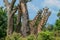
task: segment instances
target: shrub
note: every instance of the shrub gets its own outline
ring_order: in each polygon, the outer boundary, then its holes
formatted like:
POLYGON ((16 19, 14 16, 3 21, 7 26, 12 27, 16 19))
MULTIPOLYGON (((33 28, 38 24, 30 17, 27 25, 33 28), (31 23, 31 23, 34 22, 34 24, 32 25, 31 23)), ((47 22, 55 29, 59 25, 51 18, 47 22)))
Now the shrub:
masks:
POLYGON ((36 39, 35 35, 31 35, 27 37, 27 40, 36 40, 36 39))
POLYGON ((52 32, 45 31, 47 32, 42 32, 38 33, 38 35, 37 40, 54 40, 54 37, 52 32))
POLYGON ((9 36, 10 35, 7 36, 5 40, 20 40, 18 39, 22 36, 18 33, 16 33, 14 32, 13 34, 9 36))
POLYGON ((58 40, 56 39, 60 40, 59 38, 54 38, 54 33, 53 32, 45 31, 47 32, 42 32, 38 33, 38 35, 37 36, 33 35, 30 35, 26 37, 22 37, 19 33, 14 33, 11 35, 6 37, 6 40, 58 40))
POLYGON ((60 40, 60 37, 57 37, 54 39, 59 40, 60 40))

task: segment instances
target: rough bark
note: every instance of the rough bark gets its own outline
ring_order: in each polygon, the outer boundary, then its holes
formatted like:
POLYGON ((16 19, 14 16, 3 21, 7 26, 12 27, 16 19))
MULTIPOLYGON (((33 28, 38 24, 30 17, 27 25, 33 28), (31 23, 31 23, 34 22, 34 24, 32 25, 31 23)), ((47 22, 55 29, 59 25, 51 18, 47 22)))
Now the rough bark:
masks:
POLYGON ((8 0, 4 0, 4 3, 5 3, 7 10, 7 16, 8 16, 8 20, 7 20, 7 35, 11 35, 13 33, 13 16, 14 16, 14 14, 16 12, 17 9, 16 10, 12 8, 14 7, 14 4, 16 0, 12 0, 12 2, 10 3, 8 2, 8 0), (12 4, 11 4, 12 3, 12 4))
POLYGON ((21 15, 22 17, 21 5, 19 3, 18 10, 17 22, 16 32, 19 33, 21 33, 21 15))
POLYGON ((21 29, 22 33, 23 36, 27 36, 27 35, 29 32, 29 17, 27 9, 27 6, 25 2, 23 1, 25 0, 21 0, 21 4, 22 14, 22 25, 21 29))
POLYGON ((8 17, 8 21, 7 25, 8 23, 7 27, 8 25, 7 31, 7 35, 11 35, 13 31, 13 16, 10 16, 11 14, 10 10, 8 9, 6 10, 9 10, 9 12, 7 12, 8 17))

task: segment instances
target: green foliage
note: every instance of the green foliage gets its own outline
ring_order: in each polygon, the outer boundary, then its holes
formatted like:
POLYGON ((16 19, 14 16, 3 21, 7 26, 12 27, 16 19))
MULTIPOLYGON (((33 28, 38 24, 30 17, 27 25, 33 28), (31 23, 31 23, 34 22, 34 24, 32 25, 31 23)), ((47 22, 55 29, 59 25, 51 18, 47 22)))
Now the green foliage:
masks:
POLYGON ((0 40, 1 38, 6 36, 6 32, 7 24, 7 16, 5 10, 4 11, 2 7, 0 7, 0 40))
POLYGON ((20 33, 15 33, 15 31, 12 35, 8 35, 5 40, 19 40, 21 36, 20 33))
POLYGON ((60 20, 60 9, 57 15, 57 18, 58 16, 60 20))
MULTIPOLYGON (((0 7, 0 39, 2 39, 6 36, 7 28, 7 14, 5 8, 4 11, 2 7, 0 7)), ((14 15, 14 32, 16 29, 16 25, 17 15, 14 15)))
POLYGON ((60 37, 55 37, 55 40, 60 40, 60 37))
POLYGON ((54 33, 52 32, 47 31, 43 32, 44 31, 40 32, 37 36, 35 35, 30 35, 26 37, 22 37, 19 33, 15 33, 15 32, 11 35, 6 37, 6 39, 4 40, 60 40, 60 38, 58 37, 54 37, 54 33))
POLYGON ((54 40, 53 33, 48 31, 44 32, 42 32, 38 34, 37 40, 54 40))
POLYGON ((55 25, 56 25, 55 29, 58 30, 60 30, 60 9, 57 15, 59 19, 57 19, 55 25))
POLYGON ((15 14, 14 17, 14 29, 12 30, 16 31, 16 24, 17 18, 17 14, 15 14))
POLYGON ((27 40, 36 40, 36 39, 35 35, 32 35, 28 36, 27 40))
POLYGON ((60 30, 60 19, 57 19, 56 24, 55 22, 56 28, 56 30, 60 30))
POLYGON ((57 18, 56 22, 54 26, 54 30, 53 28, 55 36, 60 37, 60 10, 58 14, 57 13, 58 19, 57 18))
POLYGON ((49 24, 48 24, 46 28, 48 31, 53 31, 53 25, 49 24))

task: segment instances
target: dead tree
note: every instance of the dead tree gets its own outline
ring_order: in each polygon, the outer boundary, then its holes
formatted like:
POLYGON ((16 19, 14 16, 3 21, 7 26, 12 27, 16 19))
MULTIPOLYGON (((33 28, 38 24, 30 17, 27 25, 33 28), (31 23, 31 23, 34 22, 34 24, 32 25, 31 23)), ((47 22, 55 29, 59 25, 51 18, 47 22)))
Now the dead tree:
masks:
POLYGON ((17 10, 17 7, 14 8, 14 3, 15 5, 16 0, 12 0, 10 4, 8 1, 9 0, 4 0, 5 5, 7 10, 8 21, 7 22, 7 35, 11 35, 13 32, 13 18, 14 14, 17 10))

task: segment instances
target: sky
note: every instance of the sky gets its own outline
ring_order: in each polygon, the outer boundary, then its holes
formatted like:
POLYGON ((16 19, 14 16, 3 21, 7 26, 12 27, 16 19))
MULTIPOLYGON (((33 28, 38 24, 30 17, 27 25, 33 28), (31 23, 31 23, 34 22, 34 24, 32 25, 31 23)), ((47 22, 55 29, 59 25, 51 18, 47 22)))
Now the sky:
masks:
MULTIPOLYGON (((50 12, 51 10, 51 14, 49 18, 47 23, 52 24, 54 24, 57 18, 57 13, 59 12, 60 6, 60 0, 32 0, 32 1, 27 3, 28 12, 29 14, 29 18, 32 20, 37 14, 38 10, 45 8, 43 7, 48 7, 49 9, 50 12)), ((5 7, 4 6, 3 0, 0 0, 0 6, 1 6, 5 7)), ((15 4, 17 5, 19 2, 18 0, 17 0, 15 4)), ((8 0, 10 1, 12 0, 8 0)))

